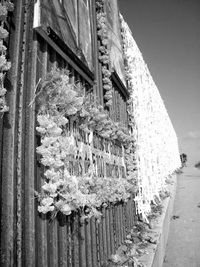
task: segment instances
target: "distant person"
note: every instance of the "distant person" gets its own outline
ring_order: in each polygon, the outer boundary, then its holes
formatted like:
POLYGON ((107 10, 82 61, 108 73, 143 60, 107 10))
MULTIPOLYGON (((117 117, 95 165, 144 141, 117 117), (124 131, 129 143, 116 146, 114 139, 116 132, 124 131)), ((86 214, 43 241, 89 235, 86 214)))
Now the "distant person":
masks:
POLYGON ((180 155, 180 156, 182 167, 187 167, 186 163, 187 161, 187 155, 183 153, 180 155))

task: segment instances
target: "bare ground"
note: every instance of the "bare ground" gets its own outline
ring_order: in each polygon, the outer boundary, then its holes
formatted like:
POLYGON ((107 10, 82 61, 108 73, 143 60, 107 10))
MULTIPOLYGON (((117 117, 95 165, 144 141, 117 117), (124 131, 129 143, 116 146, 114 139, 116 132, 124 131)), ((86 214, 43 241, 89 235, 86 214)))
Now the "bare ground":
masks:
POLYGON ((177 189, 174 205, 173 213, 171 219, 170 229, 163 267, 200 267, 200 170, 193 167, 188 167, 184 169, 182 174, 178 176, 177 189))

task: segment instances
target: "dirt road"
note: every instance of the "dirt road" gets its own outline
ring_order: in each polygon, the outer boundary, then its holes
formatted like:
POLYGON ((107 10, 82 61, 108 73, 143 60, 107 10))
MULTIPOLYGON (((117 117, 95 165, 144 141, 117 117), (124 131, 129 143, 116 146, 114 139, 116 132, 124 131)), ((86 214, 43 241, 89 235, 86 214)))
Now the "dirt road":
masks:
POLYGON ((178 176, 177 189, 171 221, 169 235, 163 267, 200 267, 200 171, 195 168, 191 167, 187 167, 182 174, 178 176))

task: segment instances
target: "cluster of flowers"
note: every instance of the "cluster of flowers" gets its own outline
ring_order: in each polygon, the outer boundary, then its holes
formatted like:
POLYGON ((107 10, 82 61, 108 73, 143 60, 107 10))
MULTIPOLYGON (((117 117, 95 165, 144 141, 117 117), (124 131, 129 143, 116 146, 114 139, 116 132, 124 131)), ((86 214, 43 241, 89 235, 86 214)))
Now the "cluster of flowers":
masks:
MULTIPOLYGON (((127 102, 127 110, 129 117, 129 125, 131 129, 134 129, 135 123, 135 121, 133 109, 133 98, 131 97, 127 102)), ((128 86, 127 88, 131 96, 133 90, 133 86, 131 81, 132 77, 132 72, 128 67, 126 63, 125 68, 125 70, 126 78, 128 86)), ((123 45, 124 58, 126 59, 127 56, 125 52, 126 42, 126 35, 124 31, 125 31, 123 25, 123 18, 121 15, 119 16, 121 28, 122 45, 123 45)), ((131 63, 134 65, 134 62, 131 63)))
POLYGON ((108 48, 108 35, 106 21, 106 14, 103 7, 104 5, 104 0, 100 0, 96 1, 97 23, 97 33, 100 39, 101 43, 99 49, 99 50, 101 54, 99 58, 99 59, 102 64, 102 73, 103 87, 105 94, 104 93, 104 98, 106 101, 106 106, 111 106, 112 104, 112 93, 113 95, 112 83, 110 79, 111 73, 109 70, 109 61, 110 63, 108 48))
MULTIPOLYGON (((128 149, 126 149, 127 161, 127 168, 128 176, 132 177, 132 180, 135 186, 136 192, 138 189, 137 166, 136 157, 135 159, 136 153, 136 148, 134 143, 131 143, 128 149)), ((135 130, 134 132, 136 122, 135 124, 134 111, 133 113, 134 106, 133 99, 132 97, 128 99, 127 104, 127 109, 129 120, 128 122, 131 133, 135 136, 135 130)), ((131 95, 132 95, 133 85, 132 87, 131 80, 132 74, 130 70, 126 64, 125 69, 126 78, 128 86, 127 88, 130 94, 131 95)), ((121 28, 121 33, 122 39, 123 51, 126 44, 125 35, 123 25, 122 26, 123 19, 121 15, 120 14, 119 20, 120 18, 121 28)), ((126 54, 125 54, 124 55, 125 60, 127 56, 126 54)))
POLYGON ((132 192, 133 183, 126 179, 114 177, 100 177, 96 176, 91 168, 88 173, 80 176, 71 175, 68 168, 69 157, 71 154, 71 138, 73 133, 70 133, 67 126, 71 116, 75 116, 81 123, 80 128, 86 132, 92 130, 97 132, 102 136, 111 139, 118 139, 122 144, 128 148, 129 144, 133 142, 133 137, 128 134, 123 128, 111 121, 106 113, 101 111, 100 107, 94 107, 74 85, 69 83, 69 79, 68 72, 64 70, 55 70, 50 73, 42 83, 37 99, 39 110, 37 117, 38 125, 37 130, 41 136, 41 145, 37 147, 37 151, 41 156, 41 162, 45 168, 45 182, 42 187, 42 193, 37 195, 40 203, 38 210, 43 213, 51 212, 55 215, 59 211, 67 215, 76 210, 80 211, 83 217, 88 217, 95 216, 98 220, 101 215, 100 210, 103 205, 107 205, 111 202, 114 203, 122 200, 127 201, 132 192))
POLYGON ((7 38, 9 33, 8 32, 5 28, 5 24, 7 17, 9 11, 13 11, 14 7, 13 3, 12 3, 8 0, 2 0, 0 4, 0 112, 3 113, 9 111, 9 107, 8 107, 5 99, 5 95, 7 91, 4 87, 4 81, 6 73, 11 67, 11 63, 7 61, 6 56, 6 51, 7 49, 5 45, 4 44, 4 39, 6 39, 7 38))

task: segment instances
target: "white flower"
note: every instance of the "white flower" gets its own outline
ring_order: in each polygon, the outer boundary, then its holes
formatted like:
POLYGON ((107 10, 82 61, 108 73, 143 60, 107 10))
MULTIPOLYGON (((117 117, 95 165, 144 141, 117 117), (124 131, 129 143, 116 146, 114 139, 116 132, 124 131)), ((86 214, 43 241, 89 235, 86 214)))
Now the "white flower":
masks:
POLYGON ((46 129, 42 127, 36 127, 36 129, 39 133, 44 134, 46 133, 46 129))
POLYGON ((131 234, 127 235, 127 239, 131 239, 131 235, 129 235, 131 234))
POLYGON ((68 170, 67 169, 66 167, 64 170, 64 176, 65 180, 69 180, 71 177, 71 176, 68 170))
POLYGON ((69 76, 65 74, 61 74, 60 77, 62 80, 64 84, 68 85, 69 81, 69 76))
POLYGON ((73 187, 74 185, 77 189, 78 187, 78 181, 77 177, 73 175, 72 177, 71 175, 71 180, 73 184, 73 187))
POLYGON ((128 244, 132 244, 132 241, 128 239, 124 241, 126 242, 124 243, 128 244))
POLYGON ((53 170, 55 169, 53 168, 49 169, 43 174, 45 175, 47 179, 54 181, 58 181, 61 177, 61 172, 53 170))
POLYGON ((65 191, 64 193, 59 193, 59 195, 63 197, 66 201, 71 201, 71 194, 65 191))
POLYGON ((50 211, 53 211, 55 209, 54 206, 38 206, 38 211, 45 214, 50 211))
POLYGON ((48 136, 47 138, 47 136, 41 140, 41 142, 43 145, 43 146, 47 147, 53 144, 58 141, 58 138, 56 137, 50 137, 48 136))
POLYGON ((72 210, 71 209, 70 205, 68 204, 63 204, 65 205, 61 206, 60 210, 63 214, 68 215, 70 215, 72 210))
POLYGON ((68 119, 62 116, 59 116, 57 120, 57 124, 60 126, 62 126, 63 124, 63 126, 67 124, 68 123, 68 119))
POLYGON ((45 206, 49 206, 53 204, 53 198, 49 197, 45 198, 43 198, 41 202, 42 205, 45 206))
POLYGON ((60 155, 57 155, 54 159, 53 167, 54 166, 56 168, 58 168, 64 165, 64 162, 60 159, 60 155))
POLYGON ((47 131, 50 135, 54 137, 59 136, 61 135, 62 131, 62 129, 55 124, 56 125, 50 125, 47 127, 47 131))
POLYGON ((60 209, 63 204, 64 204, 63 200, 59 200, 59 201, 55 203, 56 208, 60 209))
POLYGON ((116 263, 120 262, 121 258, 118 254, 114 254, 116 255, 111 255, 111 260, 116 263))
POLYGON ((47 155, 44 159, 43 157, 41 161, 44 166, 50 166, 55 165, 55 161, 54 157, 48 156, 47 155))
POLYGON ((51 194, 52 194, 53 197, 57 196, 57 193, 56 193, 58 185, 57 187, 57 183, 53 183, 49 182, 50 183, 46 183, 42 186, 43 190, 51 194))
POLYGON ((45 128, 49 127, 48 126, 52 121, 52 120, 49 115, 38 115, 37 118, 37 120, 40 126, 45 128))
POLYGON ((87 199, 87 195, 83 194, 78 190, 77 191, 73 196, 72 199, 73 197, 73 202, 75 202, 77 206, 79 206, 83 207, 87 205, 88 203, 87 199))

